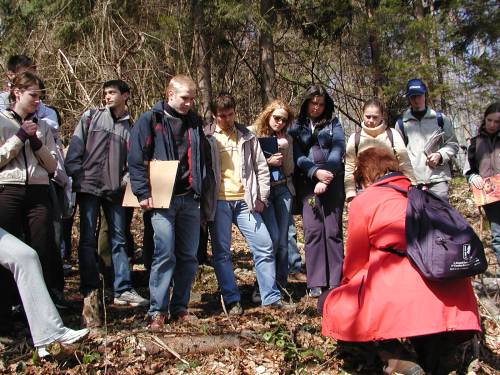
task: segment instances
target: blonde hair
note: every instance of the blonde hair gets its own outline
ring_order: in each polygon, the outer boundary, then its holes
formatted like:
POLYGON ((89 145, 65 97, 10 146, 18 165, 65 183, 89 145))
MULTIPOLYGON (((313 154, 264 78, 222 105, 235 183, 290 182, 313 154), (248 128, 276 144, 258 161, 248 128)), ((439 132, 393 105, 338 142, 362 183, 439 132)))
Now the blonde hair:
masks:
POLYGON ((166 87, 166 93, 168 93, 168 91, 172 91, 176 92, 182 87, 186 87, 190 89, 196 90, 196 85, 194 81, 189 76, 181 74, 173 76, 166 87))
POLYGON ((262 112, 258 116, 253 125, 257 136, 261 137, 270 136, 273 134, 273 131, 269 125, 269 121, 272 114, 276 109, 283 109, 287 112, 288 116, 284 129, 287 129, 293 120, 294 114, 292 109, 288 104, 281 100, 274 100, 266 106, 262 112))

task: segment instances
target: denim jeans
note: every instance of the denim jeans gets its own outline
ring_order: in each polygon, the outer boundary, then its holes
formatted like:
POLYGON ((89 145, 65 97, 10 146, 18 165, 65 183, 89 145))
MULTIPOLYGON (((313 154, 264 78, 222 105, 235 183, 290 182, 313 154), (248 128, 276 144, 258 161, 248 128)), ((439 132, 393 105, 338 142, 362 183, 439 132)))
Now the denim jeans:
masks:
POLYGON ((290 215, 289 219, 288 234, 288 274, 302 272, 302 259, 300 255, 299 250, 297 246, 297 231, 293 219, 293 215, 290 215))
POLYGON ((275 253, 276 269, 276 279, 280 287, 286 287, 288 272, 288 241, 289 221, 291 214, 291 209, 292 197, 285 183, 271 188, 270 195, 268 201, 268 205, 262 213, 262 217, 272 240, 275 253))
POLYGON ((496 256, 497 261, 499 265, 500 270, 500 201, 496 201, 498 202, 493 203, 483 206, 487 217, 490 223, 491 235, 491 246, 496 256))
POLYGON ((260 214, 249 210, 247 204, 242 200, 230 201, 218 200, 214 222, 210 225, 210 233, 212 240, 213 263, 220 288, 226 305, 240 300, 240 295, 234 273, 231 257, 231 223, 235 224, 245 238, 252 252, 260 292, 263 305, 269 305, 281 299, 281 295, 276 282, 276 265, 271 238, 260 214))
POLYGON ((97 223, 100 207, 103 209, 109 229, 109 235, 111 243, 111 251, 114 273, 114 280, 113 285, 115 297, 132 288, 131 279, 131 274, 126 249, 125 222, 125 209, 119 203, 115 203, 101 198, 92 194, 82 193, 78 193, 77 197, 80 209, 80 240, 78 252, 81 282, 80 290, 84 295, 95 289, 100 287, 97 257, 97 238, 96 233, 97 223))
POLYGON ((189 302, 191 289, 197 270, 198 263, 197 258, 197 252, 199 239, 200 219, 200 209, 199 202, 190 194, 181 196, 173 196, 169 209, 153 209, 151 217, 151 222, 154 232, 154 248, 150 273, 149 285, 150 291, 150 305, 149 314, 152 315, 157 312, 165 314, 169 311, 172 316, 186 310, 189 302), (169 289, 172 281, 172 297, 170 302, 169 289))

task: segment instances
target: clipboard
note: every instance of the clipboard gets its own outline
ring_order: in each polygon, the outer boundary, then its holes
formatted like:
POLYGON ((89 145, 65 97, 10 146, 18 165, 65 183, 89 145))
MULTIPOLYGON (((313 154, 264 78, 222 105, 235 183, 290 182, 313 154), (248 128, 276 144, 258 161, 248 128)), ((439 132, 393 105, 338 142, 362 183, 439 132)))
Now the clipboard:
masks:
MULTIPOLYGON (((175 160, 163 161, 165 160, 153 160, 148 163, 149 177, 152 198, 153 200, 153 208, 169 208, 173 193, 179 161, 175 160)), ((127 207, 140 207, 137 197, 133 194, 130 181, 126 187, 122 206, 127 207)))

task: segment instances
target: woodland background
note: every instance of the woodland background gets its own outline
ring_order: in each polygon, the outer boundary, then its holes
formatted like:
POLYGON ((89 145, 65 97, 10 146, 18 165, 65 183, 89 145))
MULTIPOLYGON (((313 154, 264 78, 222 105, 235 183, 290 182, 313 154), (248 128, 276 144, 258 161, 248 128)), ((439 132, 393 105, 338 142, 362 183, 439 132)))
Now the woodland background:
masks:
POLYGON ((197 108, 209 121, 211 117, 208 103, 220 91, 228 91, 237 97, 239 120, 249 125, 268 100, 278 97, 298 106, 303 90, 312 83, 323 83, 331 93, 347 135, 360 123, 362 101, 373 96, 381 97, 387 105, 389 124, 408 106, 403 94, 406 80, 419 76, 428 83, 430 104, 453 118, 461 144, 465 145, 489 102, 498 97, 499 65, 500 4, 493 0, 262 0, 258 1, 212 0, 171 1, 155 0, 0 0, 0 54, 5 60, 10 54, 23 53, 35 58, 40 76, 45 79, 48 95, 46 102, 57 107, 63 116, 63 136, 69 137, 82 111, 101 102, 101 86, 104 81, 118 77, 128 82, 132 89, 131 110, 135 118, 163 96, 166 83, 173 74, 186 73, 195 79, 199 87, 197 108))
MULTIPOLYGON (((500 4, 493 0, 283 0, 279 1, 191 0, 170 1, 160 0, 0 0, 0 58, 3 70, 8 55, 23 53, 35 58, 40 76, 47 82, 47 103, 58 108, 62 116, 62 136, 68 141, 80 115, 86 108, 101 104, 101 83, 118 77, 128 82, 132 89, 130 108, 135 118, 163 96, 168 79, 179 72, 191 75, 198 84, 197 110, 208 120, 212 119, 208 104, 219 91, 229 91, 237 98, 239 121, 249 125, 268 101, 277 96, 298 107, 304 89, 313 82, 325 85, 333 97, 347 137, 360 122, 362 101, 373 96, 381 97, 388 106, 388 121, 391 125, 408 104, 403 95, 408 78, 421 77, 428 83, 430 105, 452 117, 461 146, 474 134, 487 104, 499 98, 499 60, 500 4)), ((235 271, 242 293, 245 316, 230 318, 223 313, 212 267, 200 267, 191 297, 190 310, 201 319, 194 325, 172 323, 163 334, 153 335, 146 328, 145 309, 126 309, 107 304, 107 322, 103 332, 80 347, 78 355, 50 362, 36 360, 23 324, 14 340, 0 342, 0 373, 57 374, 153 374, 157 373, 230 374, 380 374, 381 364, 361 351, 321 336, 321 319, 316 312, 316 301, 305 296, 305 283, 290 283, 289 296, 297 305, 293 312, 269 312, 249 302, 255 278, 248 248, 237 232, 233 231, 235 271), (194 352, 179 351, 179 358, 169 354, 178 340, 185 340, 194 352), (200 340, 209 340, 208 352, 195 351, 200 340)), ((466 345, 457 349, 458 373, 496 374, 500 365, 500 287, 493 275, 497 267, 489 247, 488 256, 492 265, 489 273, 474 281, 484 332, 478 345, 466 345)), ((454 178, 450 200, 484 237, 486 245, 490 242, 463 178, 454 178)), ((66 279, 66 297, 75 308, 62 314, 66 325, 78 328, 82 302, 78 289, 79 282, 77 266, 73 260, 73 269, 66 279)), ((143 267, 134 264, 134 282, 141 294, 147 295, 147 275, 143 267)), ((140 246, 142 235, 141 213, 137 212, 132 227, 136 244, 140 246)), ((73 231, 73 258, 76 254, 78 231, 76 222, 73 231)), ((296 220, 301 244, 301 222, 296 220)), ((107 302, 113 299, 108 291, 107 302)))

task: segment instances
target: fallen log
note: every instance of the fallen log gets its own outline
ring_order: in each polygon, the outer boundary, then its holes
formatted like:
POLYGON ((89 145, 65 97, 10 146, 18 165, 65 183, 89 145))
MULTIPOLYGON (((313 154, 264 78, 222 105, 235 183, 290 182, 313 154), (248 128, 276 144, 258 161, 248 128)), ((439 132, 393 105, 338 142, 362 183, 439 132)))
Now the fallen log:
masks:
POLYGON ((180 355, 211 353, 222 349, 239 347, 242 343, 242 336, 235 334, 211 335, 198 336, 188 335, 172 335, 159 333, 146 335, 139 337, 139 346, 143 348, 150 355, 166 351, 175 356, 180 355))

